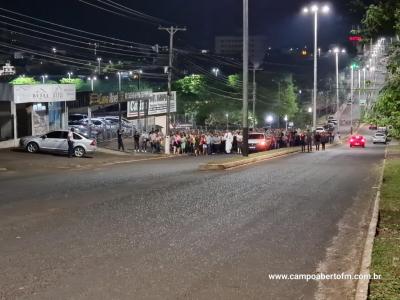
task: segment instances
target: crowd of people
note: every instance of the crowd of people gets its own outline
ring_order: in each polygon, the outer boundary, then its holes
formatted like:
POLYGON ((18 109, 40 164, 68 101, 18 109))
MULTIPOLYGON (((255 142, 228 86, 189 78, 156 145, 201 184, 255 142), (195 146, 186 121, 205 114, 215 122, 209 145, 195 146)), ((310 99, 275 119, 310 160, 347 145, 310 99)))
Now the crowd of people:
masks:
MULTIPOLYGON (((202 155, 225 154, 241 154, 242 150, 243 140, 242 132, 238 130, 236 131, 212 131, 190 130, 183 130, 181 131, 172 131, 170 137, 170 153, 177 155, 192 155, 197 156, 202 155)), ((320 147, 324 151, 326 143, 332 143, 334 137, 332 133, 313 133, 309 131, 276 129, 269 130, 261 129, 257 129, 249 132, 266 133, 271 142, 271 149, 275 149, 301 146, 303 152, 308 151, 312 151, 312 145, 315 145, 315 150, 319 151, 320 147)), ((134 152, 143 152, 160 153, 165 146, 165 137, 161 131, 156 130, 148 133, 146 132, 141 133, 137 132, 134 135, 134 152)))

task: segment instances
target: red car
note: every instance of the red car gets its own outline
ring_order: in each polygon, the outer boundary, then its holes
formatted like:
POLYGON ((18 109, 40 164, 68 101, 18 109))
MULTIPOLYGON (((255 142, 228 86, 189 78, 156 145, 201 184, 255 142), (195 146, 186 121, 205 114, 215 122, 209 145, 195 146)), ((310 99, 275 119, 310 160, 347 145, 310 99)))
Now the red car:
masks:
POLYGON ((365 148, 365 143, 366 141, 364 137, 360 135, 353 135, 355 136, 351 136, 349 143, 350 143, 350 147, 361 147, 365 148))

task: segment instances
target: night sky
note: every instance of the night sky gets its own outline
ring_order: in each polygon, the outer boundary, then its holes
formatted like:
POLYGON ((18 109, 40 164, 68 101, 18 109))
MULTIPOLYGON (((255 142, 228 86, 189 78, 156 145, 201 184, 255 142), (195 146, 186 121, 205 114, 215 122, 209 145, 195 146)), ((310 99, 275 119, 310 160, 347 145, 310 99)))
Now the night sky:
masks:
MULTIPOLYGON (((133 9, 171 22, 175 24, 188 26, 188 32, 177 35, 177 44, 182 47, 191 47, 212 49, 214 36, 220 34, 241 34, 242 22, 242 0, 203 0, 199 1, 187 0, 148 0, 144 1, 122 0, 113 0, 133 9)), ((157 25, 131 20, 102 11, 75 0, 11 0, 0 0, 0 6, 26 14, 58 23, 90 31, 151 44, 167 45, 167 33, 157 31, 157 25)), ((300 47, 304 45, 311 45, 313 36, 312 25, 312 17, 301 15, 301 8, 308 1, 286 0, 274 1, 250 0, 250 14, 251 34, 258 34, 265 35, 270 41, 270 45, 274 47, 300 47)), ((346 0, 337 0, 329 3, 333 9, 330 15, 321 17, 320 30, 320 42, 322 47, 327 47, 336 43, 344 43, 352 24, 356 24, 360 21, 350 15, 346 0)))

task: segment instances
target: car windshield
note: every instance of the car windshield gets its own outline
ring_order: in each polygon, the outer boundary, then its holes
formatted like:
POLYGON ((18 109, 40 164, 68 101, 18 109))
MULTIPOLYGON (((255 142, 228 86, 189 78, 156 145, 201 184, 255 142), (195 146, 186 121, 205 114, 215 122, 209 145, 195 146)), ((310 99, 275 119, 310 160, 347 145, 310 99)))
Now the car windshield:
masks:
POLYGON ((250 134, 249 137, 249 139, 263 139, 265 138, 264 134, 250 134))

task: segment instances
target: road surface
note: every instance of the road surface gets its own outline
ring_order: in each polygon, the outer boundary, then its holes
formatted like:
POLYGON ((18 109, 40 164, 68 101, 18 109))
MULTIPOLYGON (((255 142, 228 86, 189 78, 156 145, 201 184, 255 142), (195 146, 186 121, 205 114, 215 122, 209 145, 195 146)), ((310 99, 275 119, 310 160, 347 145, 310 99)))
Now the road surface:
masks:
POLYGON ((346 145, 330 148, 325 152, 298 154, 229 171, 201 172, 196 168, 208 158, 181 158, 139 162, 81 170, 55 170, 27 176, 20 173, 9 175, 0 173, 0 299, 302 299, 323 298, 332 291, 332 299, 344 299, 352 293, 356 282, 317 282, 270 280, 268 274, 314 274, 318 272, 336 273, 344 271, 357 272, 373 196, 384 154, 384 147, 369 143, 365 149, 351 149, 346 145))

